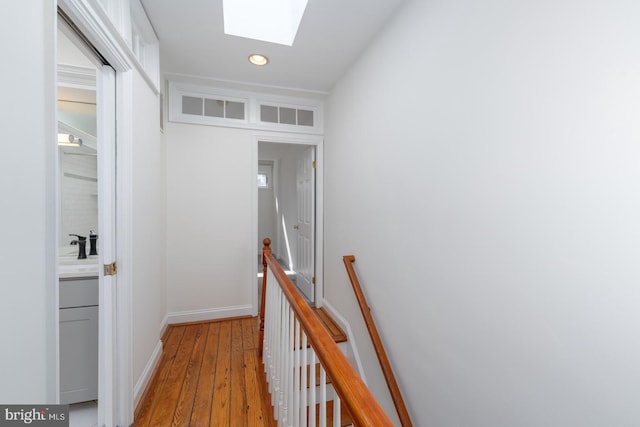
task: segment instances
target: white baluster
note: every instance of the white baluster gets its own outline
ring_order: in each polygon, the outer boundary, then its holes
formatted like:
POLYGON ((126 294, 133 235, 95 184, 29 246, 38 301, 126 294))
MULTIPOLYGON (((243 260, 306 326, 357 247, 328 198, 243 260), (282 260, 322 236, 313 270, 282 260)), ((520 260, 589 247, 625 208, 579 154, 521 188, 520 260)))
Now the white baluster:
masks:
POLYGON ((287 333, 286 329, 287 307, 287 301, 283 293, 281 297, 282 301, 282 309, 280 312, 280 329, 278 333, 280 337, 278 348, 278 408, 279 414, 278 419, 284 422, 282 418, 284 415, 284 392, 285 382, 284 373, 286 369, 285 362, 286 364, 286 358, 287 346, 286 341, 287 333))
MULTIPOLYGON (((281 307, 280 289, 278 287, 274 289, 272 299, 273 297, 273 306, 271 315, 272 319, 272 334, 271 343, 272 349, 271 372, 270 376, 272 384, 271 390, 272 396, 272 404, 274 407, 274 416, 277 420, 278 409, 277 400, 279 388, 278 387, 277 373, 279 361, 278 357, 279 353, 279 335, 280 331, 279 314, 281 307)), ((272 280, 272 287, 278 286, 275 280, 272 280)))
POLYGON ((293 410, 294 392, 294 355, 295 347, 294 343, 295 339, 295 313, 290 306, 289 311, 287 337, 287 347, 288 353, 286 369, 287 379, 287 392, 286 396, 287 408, 287 425, 292 425, 293 410))
POLYGON ((263 358, 264 368, 265 366, 266 379, 268 383, 269 393, 273 393, 273 383, 272 379, 273 365, 273 344, 274 322, 273 314, 274 306, 274 301, 273 297, 275 293, 275 289, 273 287, 272 273, 270 269, 268 269, 267 286, 265 300, 265 314, 263 358))
POLYGON ((300 367, 301 371, 301 396, 300 409, 301 407, 300 421, 301 425, 307 425, 307 415, 308 411, 307 404, 308 392, 310 388, 308 385, 308 366, 307 337, 305 332, 301 329, 301 345, 302 359, 300 367))
POLYGON ((272 377, 273 385, 272 400, 272 404, 274 408, 274 416, 276 420, 280 420, 280 406, 279 402, 280 396, 280 374, 281 352, 281 342, 280 344, 282 330, 281 325, 281 321, 283 300, 283 296, 280 288, 274 279, 275 294, 274 297, 276 303, 274 309, 274 341, 273 345, 274 349, 274 357, 272 377))
POLYGON ((315 352, 312 347, 310 350, 311 355, 309 367, 310 371, 310 378, 309 382, 310 386, 309 391, 310 391, 309 418, 309 427, 316 427, 316 405, 317 401, 316 396, 316 371, 315 366, 317 362, 315 352))
POLYGON ((341 402, 339 397, 337 393, 334 388, 333 399, 333 426, 341 426, 341 402))
POLYGON ((294 355, 295 359, 293 364, 294 368, 294 381, 293 385, 294 397, 292 412, 293 416, 292 425, 295 427, 300 427, 300 395, 302 391, 300 387, 301 381, 301 367, 300 360, 301 356, 300 339, 300 324, 297 319, 294 319, 294 355))
POLYGON ((270 276, 268 282, 269 289, 271 289, 271 306, 269 316, 271 320, 270 341, 271 352, 270 359, 270 373, 268 377, 270 382, 271 403, 274 408, 274 419, 278 420, 277 391, 277 384, 278 344, 278 335, 279 325, 277 316, 280 308, 279 287, 273 278, 273 272, 269 267, 270 276))
POLYGON ((320 404, 320 426, 326 426, 327 420, 327 400, 326 373, 323 366, 320 364, 320 398, 319 396, 320 404))
POLYGON ((283 386, 284 392, 283 399, 286 421, 285 425, 289 426, 290 424, 289 418, 291 390, 291 353, 292 349, 291 334, 291 325, 292 311, 287 299, 287 310, 285 319, 284 319, 286 327, 284 332, 285 344, 285 357, 283 367, 283 386))

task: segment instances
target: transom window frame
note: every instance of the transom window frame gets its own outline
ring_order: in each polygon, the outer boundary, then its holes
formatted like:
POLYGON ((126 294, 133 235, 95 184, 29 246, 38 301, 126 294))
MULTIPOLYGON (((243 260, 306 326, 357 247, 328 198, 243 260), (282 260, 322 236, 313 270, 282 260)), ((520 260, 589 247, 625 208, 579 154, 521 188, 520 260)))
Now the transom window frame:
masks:
POLYGON ((173 122, 252 129, 291 132, 302 134, 324 134, 324 102, 320 99, 284 96, 209 86, 205 86, 182 82, 178 82, 169 80, 168 85, 169 92, 168 103, 168 120, 173 122), (182 106, 182 96, 240 102, 245 104, 245 120, 205 116, 183 113, 182 106), (264 105, 310 111, 313 113, 313 125, 295 125, 279 123, 265 122, 261 120, 260 111, 261 105, 264 105))
POLYGON ((203 92, 193 88, 185 87, 181 90, 175 87, 170 87, 170 108, 169 110, 170 114, 169 121, 188 123, 211 125, 225 125, 230 126, 247 125, 249 122, 248 118, 249 114, 248 109, 248 105, 249 101, 247 97, 233 96, 227 93, 212 91, 203 92), (206 101, 205 100, 211 100, 240 103, 244 104, 244 119, 209 116, 204 115, 204 105, 206 101), (183 97, 190 97, 203 99, 203 107, 202 115, 189 114, 183 112, 183 97))
POLYGON ((279 128, 284 127, 295 126, 296 131, 297 130, 306 128, 313 129, 316 123, 316 118, 318 115, 318 108, 311 106, 304 106, 287 103, 279 103, 272 100, 266 100, 258 99, 258 119, 261 125, 267 127, 275 126, 279 128), (296 115, 296 124, 290 125, 280 121, 281 117, 280 116, 282 109, 294 110, 296 115), (262 106, 275 108, 277 109, 278 121, 263 121, 262 112, 262 106), (312 114, 313 125, 299 124, 299 115, 300 111, 310 111, 312 114))

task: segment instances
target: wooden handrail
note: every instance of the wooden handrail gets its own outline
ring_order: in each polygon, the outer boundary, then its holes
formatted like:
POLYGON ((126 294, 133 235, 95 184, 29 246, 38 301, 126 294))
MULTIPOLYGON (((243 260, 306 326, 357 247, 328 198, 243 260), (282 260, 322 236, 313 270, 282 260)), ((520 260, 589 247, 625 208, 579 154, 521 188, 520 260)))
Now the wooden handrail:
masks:
POLYGON ((355 256, 351 255, 343 256, 343 261, 345 266, 368 330, 389 389, 400 420, 403 427, 408 427, 412 426, 411 420, 400 390, 395 378, 390 362, 388 358, 374 320, 354 268, 355 256))
MULTIPOLYGON (((332 381, 333 386, 350 415, 355 425, 364 427, 393 426, 393 424, 374 396, 364 383, 333 339, 283 270, 278 262, 272 255, 270 249, 270 239, 264 239, 265 249, 263 253, 264 262, 271 270, 307 336, 309 342, 325 370, 332 381)), ((262 295, 263 307, 260 311, 260 324, 264 326, 264 305, 266 289, 266 280, 263 284, 262 295)))

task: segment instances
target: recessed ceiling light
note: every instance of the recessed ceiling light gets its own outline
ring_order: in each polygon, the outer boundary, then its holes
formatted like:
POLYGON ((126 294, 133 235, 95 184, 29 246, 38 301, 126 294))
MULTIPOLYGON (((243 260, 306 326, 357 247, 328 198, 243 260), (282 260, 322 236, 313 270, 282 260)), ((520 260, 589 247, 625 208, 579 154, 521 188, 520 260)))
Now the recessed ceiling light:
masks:
POLYGON ((269 61, 267 57, 261 54, 250 54, 248 58, 249 62, 250 62, 255 65, 259 66, 263 66, 267 64, 268 64, 269 61))

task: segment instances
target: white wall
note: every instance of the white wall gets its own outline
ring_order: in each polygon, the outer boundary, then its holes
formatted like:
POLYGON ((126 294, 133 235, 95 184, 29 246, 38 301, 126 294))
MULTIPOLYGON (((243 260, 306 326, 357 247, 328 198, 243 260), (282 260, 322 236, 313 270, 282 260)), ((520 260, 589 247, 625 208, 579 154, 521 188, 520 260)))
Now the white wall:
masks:
POLYGON ((165 147, 164 140, 161 136, 159 118, 159 100, 138 71, 134 71, 133 90, 132 202, 133 224, 133 281, 132 285, 133 307, 133 382, 137 382, 159 341, 161 325, 166 315, 166 228, 165 147))
POLYGON ((53 2, 18 2, 1 18, 0 35, 3 39, 2 56, 10 59, 13 66, 0 66, 0 78, 4 83, 3 95, 0 100, 5 141, 0 159, 0 191, 3 207, 0 211, 0 238, 3 243, 0 247, 0 287, 4 290, 0 301, 0 401, 4 404, 45 403, 54 402, 57 385, 57 300, 57 293, 55 253, 57 242, 56 230, 55 167, 56 156, 55 129, 55 6, 53 2))
POLYGON ((416 425, 449 426, 640 426, 640 408, 637 404, 639 373, 640 229, 640 125, 640 56, 638 52, 640 3, 616 0, 606 2, 433 0, 408 2, 389 26, 336 85, 327 105, 325 148, 325 291, 327 300, 350 319, 371 384, 381 396, 382 382, 373 372, 375 363, 340 257, 354 253, 357 268, 416 425))
POLYGON ((247 130, 181 124, 169 122, 165 124, 167 185, 167 306, 171 321, 185 321, 203 318, 225 317, 236 314, 248 314, 252 303, 252 292, 256 292, 256 278, 252 277, 251 266, 257 262, 252 232, 253 216, 253 193, 256 183, 253 148, 252 132, 247 130))

